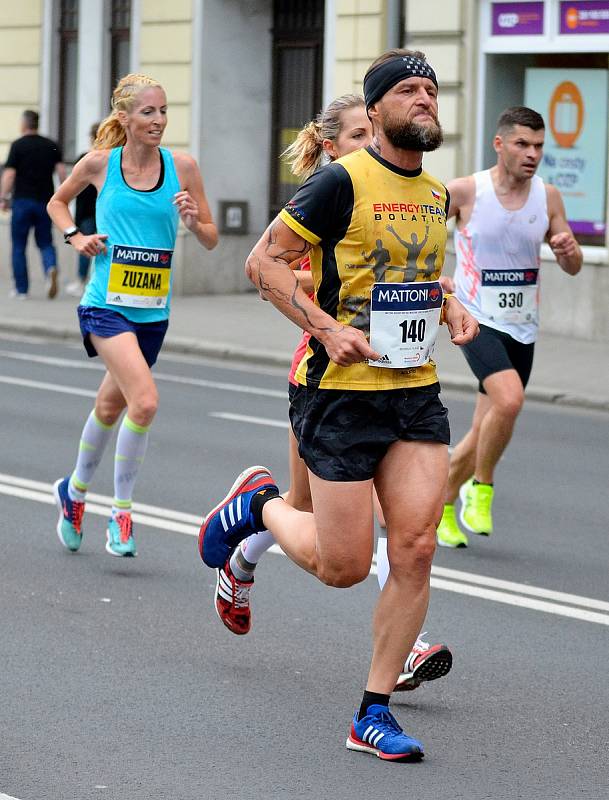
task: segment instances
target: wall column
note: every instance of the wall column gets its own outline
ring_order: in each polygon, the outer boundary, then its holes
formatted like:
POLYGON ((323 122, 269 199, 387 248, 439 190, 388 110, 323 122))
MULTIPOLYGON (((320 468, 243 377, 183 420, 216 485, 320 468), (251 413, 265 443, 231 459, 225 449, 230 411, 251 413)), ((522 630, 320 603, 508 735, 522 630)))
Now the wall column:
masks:
POLYGON ((77 149, 79 153, 88 150, 90 146, 89 133, 91 125, 106 115, 109 101, 107 85, 107 34, 108 22, 105 12, 105 4, 94 0, 79 0, 79 7, 77 109, 77 130, 76 135, 77 149))

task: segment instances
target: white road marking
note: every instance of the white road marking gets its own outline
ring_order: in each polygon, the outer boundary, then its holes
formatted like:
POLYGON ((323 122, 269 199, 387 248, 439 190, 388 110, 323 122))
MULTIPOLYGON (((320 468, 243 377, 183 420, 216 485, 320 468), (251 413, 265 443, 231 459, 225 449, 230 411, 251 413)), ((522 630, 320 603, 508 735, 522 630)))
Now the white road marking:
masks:
MULTIPOLYGON (((159 372, 155 372, 154 376, 157 381, 209 389, 261 396, 287 401, 287 390, 275 390, 238 384, 183 377, 159 372)), ((37 381, 9 376, 0 375, 0 383, 81 396, 96 396, 96 391, 83 389, 73 386, 37 381)), ((97 368, 97 365, 87 365, 85 369, 97 368)))
POLYGON ((24 379, 5 376, 0 376, 0 383, 23 387, 73 395, 76 396, 95 397, 98 392, 91 390, 86 390, 81 388, 24 379))
MULTIPOLYGON (((222 360, 220 356, 215 357, 200 355, 190 355, 163 350, 160 355, 158 363, 170 362, 188 364, 198 366, 207 366, 233 372, 280 377, 285 374, 286 370, 283 366, 265 366, 257 364, 249 364, 245 361, 232 360, 230 361, 222 360)), ((83 355, 81 359, 54 359, 63 363, 56 365, 71 368, 96 369, 105 369, 99 362, 84 360, 83 346, 67 341, 61 342, 64 347, 78 351, 83 355)), ((0 350, 0 356, 11 359, 34 361, 45 364, 45 357, 23 352, 8 350, 0 350)), ((14 341, 26 344, 33 344, 48 345, 48 340, 40 338, 26 338, 1 332, 0 340, 14 341)))
POLYGON ((435 574, 440 577, 482 585, 510 592, 516 592, 535 597, 542 597, 546 599, 573 605, 583 605, 590 608, 609 612, 609 602, 584 598, 572 594, 544 589, 519 583, 477 575, 478 574, 441 567, 434 567, 435 574), (579 603, 583 598, 586 603, 579 603))
MULTIPOLYGON (((169 515, 172 519, 191 524, 200 525, 202 517, 200 516, 173 510, 169 511, 163 508, 142 503, 134 502, 133 505, 134 510, 142 512, 149 516, 166 517, 169 515)), ((52 492, 52 484, 47 483, 0 473, 0 482, 14 486, 32 490, 36 490, 40 493, 52 492)), ((112 499, 111 497, 90 492, 87 500, 107 505, 111 505, 112 499)))
MULTIPOLYGON (((609 625, 609 613, 600 613, 600 611, 609 611, 609 602, 600 600, 497 579, 468 572, 433 566, 430 586, 434 588, 519 607, 597 624, 609 625)), ((134 503, 133 521, 155 528, 197 537, 202 517, 156 506, 134 503)), ((50 505, 55 505, 51 484, 0 473, 0 493, 50 505)), ((112 498, 90 493, 86 512, 102 516, 109 516, 112 498)), ((284 555, 278 545, 273 545, 268 552, 284 555)), ((377 574, 376 562, 372 564, 370 573, 377 574)))
POLYGON ((273 427, 277 427, 286 429, 290 427, 288 420, 276 420, 272 419, 226 412, 210 412, 209 415, 211 417, 251 424, 273 427))
POLYGON ((10 796, 6 794, 0 793, 0 800, 19 800, 19 799, 12 796, 10 796))
POLYGON ((25 361, 29 363, 37 363, 49 366, 57 366, 67 368, 100 371, 104 371, 105 368, 102 362, 98 361, 70 359, 51 356, 43 356, 32 354, 0 349, 0 356, 8 359, 20 361, 25 361))

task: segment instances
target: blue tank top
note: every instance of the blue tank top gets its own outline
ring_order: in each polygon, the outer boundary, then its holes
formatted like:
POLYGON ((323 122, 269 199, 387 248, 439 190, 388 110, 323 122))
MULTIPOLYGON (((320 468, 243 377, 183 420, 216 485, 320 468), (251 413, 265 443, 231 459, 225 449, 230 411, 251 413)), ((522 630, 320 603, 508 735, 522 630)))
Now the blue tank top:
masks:
POLYGON ((96 208, 97 231, 107 235, 107 253, 96 256, 91 277, 81 301, 81 305, 114 310, 135 322, 151 322, 168 319, 171 293, 171 266, 179 219, 177 208, 173 205, 174 195, 180 188, 172 154, 166 148, 160 148, 164 171, 163 181, 159 187, 150 191, 142 191, 131 188, 125 181, 121 169, 122 146, 111 150, 108 161, 106 179, 97 199, 96 208))

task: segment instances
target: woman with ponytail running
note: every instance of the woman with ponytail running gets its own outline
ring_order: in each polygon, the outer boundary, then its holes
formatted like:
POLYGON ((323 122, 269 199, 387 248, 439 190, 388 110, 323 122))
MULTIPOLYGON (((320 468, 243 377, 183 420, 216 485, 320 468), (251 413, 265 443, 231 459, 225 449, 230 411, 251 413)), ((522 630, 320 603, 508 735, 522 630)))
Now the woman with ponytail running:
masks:
POLYGON ((89 357, 100 356, 107 370, 98 391, 95 406, 84 425, 73 471, 53 486, 59 513, 57 532, 62 543, 71 552, 81 548, 86 494, 105 447, 122 413, 127 410, 118 428, 114 466, 114 496, 107 528, 106 552, 115 556, 136 556, 131 515, 133 488, 146 450, 148 433, 158 407, 158 392, 151 372, 167 331, 171 293, 172 259, 179 219, 207 250, 217 245, 217 232, 205 195, 201 175, 194 158, 159 146, 167 123, 167 99, 161 84, 145 75, 131 74, 122 78, 113 93, 111 114, 100 124, 93 150, 83 157, 47 205, 49 214, 68 242, 79 254, 95 258, 92 275, 77 310, 85 348, 89 357), (96 208, 97 233, 86 235, 75 225, 69 209, 70 202, 91 183, 98 192, 96 208))

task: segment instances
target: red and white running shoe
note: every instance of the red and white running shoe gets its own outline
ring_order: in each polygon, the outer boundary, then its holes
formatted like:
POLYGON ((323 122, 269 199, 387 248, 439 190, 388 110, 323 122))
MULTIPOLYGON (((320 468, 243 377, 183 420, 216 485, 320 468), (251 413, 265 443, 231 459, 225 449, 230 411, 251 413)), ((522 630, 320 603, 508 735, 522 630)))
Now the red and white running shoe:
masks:
POLYGON ((254 583, 254 577, 249 581, 242 581, 236 578, 230 569, 230 557, 226 562, 224 567, 217 569, 217 578, 215 602, 216 612, 223 623, 233 634, 244 635, 249 632, 251 625, 251 613, 249 601, 249 595, 254 583))
POLYGON ((400 675, 393 691, 408 691, 416 689, 422 682, 435 680, 448 674, 452 666, 452 653, 446 645, 440 643, 432 645, 418 637, 416 642, 404 665, 404 670, 400 675))

